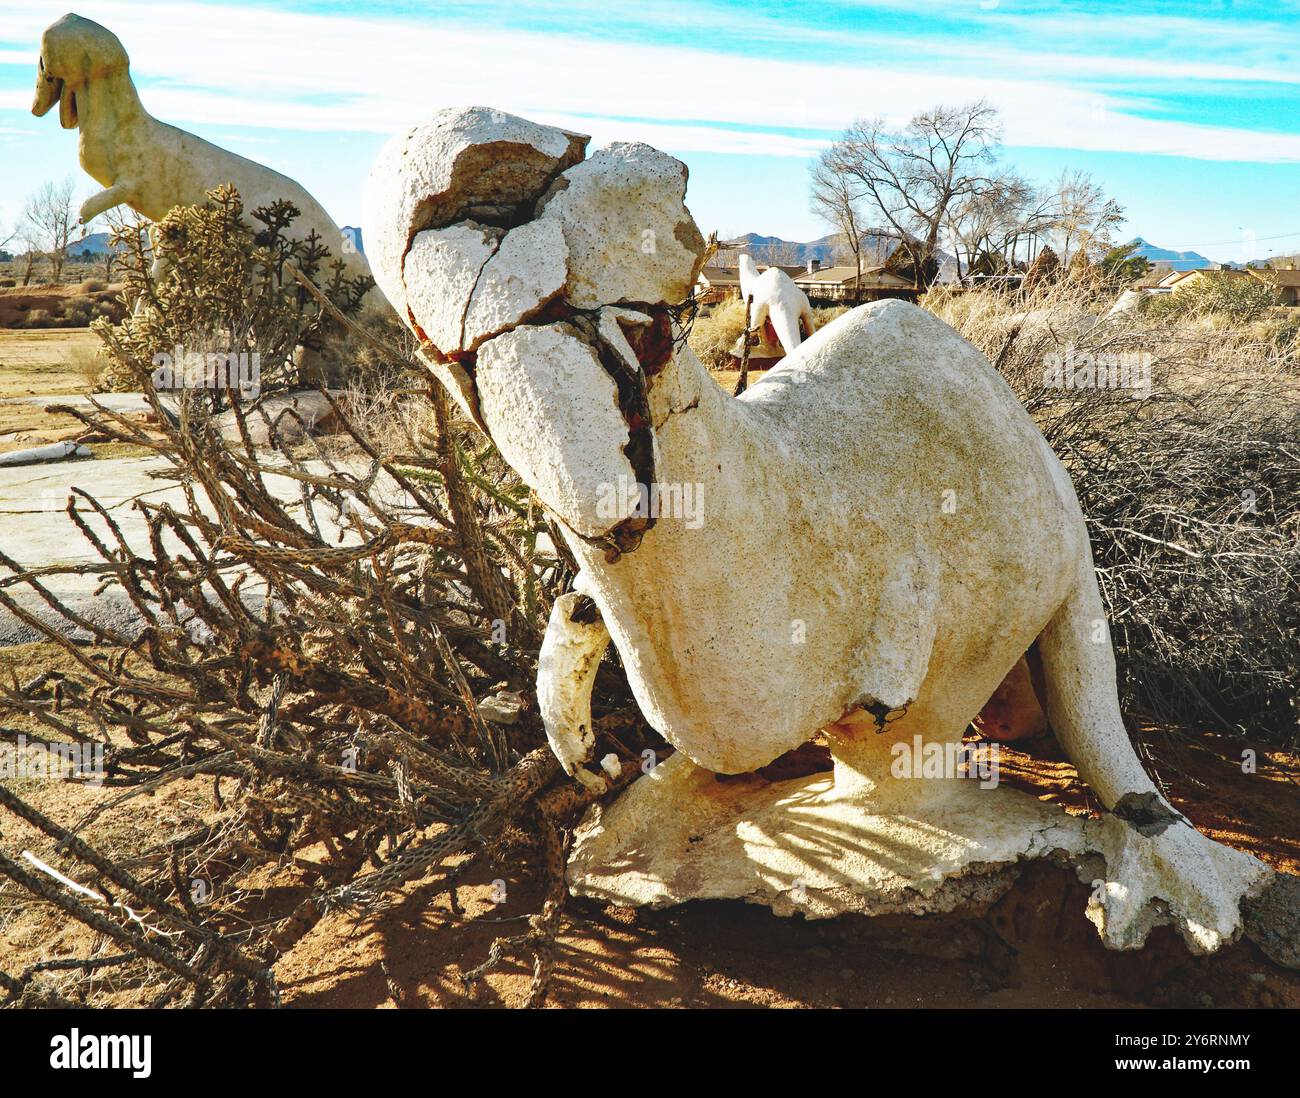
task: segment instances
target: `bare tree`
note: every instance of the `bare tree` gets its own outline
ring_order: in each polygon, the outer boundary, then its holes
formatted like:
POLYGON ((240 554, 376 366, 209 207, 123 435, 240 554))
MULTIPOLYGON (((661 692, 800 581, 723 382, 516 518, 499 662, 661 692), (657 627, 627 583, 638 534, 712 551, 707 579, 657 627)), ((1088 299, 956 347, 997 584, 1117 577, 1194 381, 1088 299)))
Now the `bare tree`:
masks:
POLYGON ((812 173, 811 210, 834 228, 842 239, 835 250, 846 250, 860 280, 862 269, 862 256, 861 252, 862 224, 859 192, 850 174, 840 160, 840 151, 837 145, 824 150, 813 164, 812 173))
POLYGON ((22 258, 24 265, 21 285, 25 286, 29 285, 34 274, 36 263, 41 254, 41 249, 28 225, 22 224, 18 231, 18 238, 23 248, 22 258))
POLYGON ((842 177, 845 191, 871 215, 895 232, 918 285, 927 287, 937 275, 939 242, 953 207, 990 182, 990 169, 1002 137, 996 109, 983 100, 957 107, 939 106, 915 115, 901 130, 889 128, 883 119, 859 120, 847 129, 825 155, 826 169, 842 177))
POLYGON ((100 258, 103 270, 103 277, 106 282, 111 281, 112 273, 120 258, 118 247, 114 243, 115 234, 133 230, 138 235, 145 232, 145 228, 149 223, 147 219, 125 205, 108 210, 97 219, 106 229, 108 237, 104 253, 100 258))
POLYGON ((958 274, 962 276, 963 253, 967 272, 977 268, 986 273, 993 274, 1020 269, 1022 250, 1026 261, 1032 253, 1033 240, 1053 226, 1058 215, 1054 195, 1038 188, 1014 170, 1003 169, 951 206, 947 228, 958 260, 958 274))
POLYGON ((1057 183, 1055 196, 1056 212, 1052 229, 1062 263, 1068 266, 1079 248, 1109 248, 1113 232, 1125 221, 1123 207, 1106 195, 1102 187, 1084 171, 1063 171, 1057 183))
POLYGON ((27 199, 22 219, 26 234, 34 246, 45 253, 49 261, 54 283, 61 280, 63 267, 77 222, 73 207, 73 180, 68 179, 60 183, 48 182, 27 199))

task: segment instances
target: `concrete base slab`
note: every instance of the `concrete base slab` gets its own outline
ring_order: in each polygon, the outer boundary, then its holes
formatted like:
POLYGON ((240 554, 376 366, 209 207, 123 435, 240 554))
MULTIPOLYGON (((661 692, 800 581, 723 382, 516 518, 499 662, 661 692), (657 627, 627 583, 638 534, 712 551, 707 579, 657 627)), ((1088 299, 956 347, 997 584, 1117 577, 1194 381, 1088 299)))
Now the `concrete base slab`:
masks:
MULTIPOLYGON (((594 807, 576 830, 566 877, 573 894, 624 905, 660 908, 699 899, 738 899, 768 906, 777 914, 819 919, 846 914, 926 914, 983 910, 1010 888, 1028 863, 1044 859, 1067 865, 1093 889, 1085 913, 1110 949, 1138 949, 1157 926, 1172 925, 1194 953, 1210 953, 1241 936, 1244 918, 1273 887, 1278 875, 1250 855, 1212 842, 1181 819, 1153 828, 1107 812, 1099 819, 1080 818, 1016 790, 970 777, 892 778, 831 738, 834 771, 772 782, 753 775, 723 780, 678 753, 635 782, 614 803, 594 807)), ((1294 931, 1273 920, 1277 935, 1294 945, 1294 931)))
POLYGON ((827 772, 770 784, 757 776, 722 781, 678 752, 634 784, 613 804, 595 808, 576 831, 567 878, 573 893, 631 906, 665 907, 695 899, 739 899, 767 905, 777 914, 824 918, 852 912, 868 914, 948 912, 966 902, 992 900, 1011 883, 1003 868, 1033 858, 1078 856, 1086 846, 1084 821, 1007 787, 982 788, 974 778, 913 782, 905 805, 827 772))

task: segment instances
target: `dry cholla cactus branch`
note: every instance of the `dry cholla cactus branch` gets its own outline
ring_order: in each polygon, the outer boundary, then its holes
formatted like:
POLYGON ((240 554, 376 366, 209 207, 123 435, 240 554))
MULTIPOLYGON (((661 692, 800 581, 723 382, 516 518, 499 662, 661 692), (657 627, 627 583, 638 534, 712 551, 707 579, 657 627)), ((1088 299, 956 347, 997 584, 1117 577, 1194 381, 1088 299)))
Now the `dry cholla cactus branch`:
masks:
MULTIPOLYGON (((591 792, 562 787, 531 696, 542 623, 573 566, 550 546, 546 520, 526 489, 452 417, 445 394, 423 387, 383 401, 382 421, 358 422, 345 402, 322 388, 341 434, 305 441, 291 411, 268 417, 265 394, 250 402, 232 388, 221 394, 236 419, 236 439, 222 438, 208 400, 181 393, 175 423, 151 383, 151 355, 173 339, 180 283, 208 304, 205 328, 215 340, 247 337, 244 317, 265 315, 277 349, 300 343, 324 310, 345 324, 358 296, 312 285, 297 301, 302 268, 287 257, 281 278, 194 261, 195 234, 164 231, 158 235, 167 273, 160 284, 143 249, 127 253, 131 287, 150 304, 116 326, 98 327, 116 371, 143 387, 157 414, 151 428, 104 408, 66 410, 106 437, 150 448, 183 491, 184 504, 134 502, 147 521, 147 545, 127 537, 115 515, 81 492, 68 498, 67 517, 94 548, 99 563, 28 571, 1 553, 0 607, 61 648, 77 667, 71 675, 0 685, 0 715, 24 724, 28 740, 101 745, 104 786, 119 793, 65 828, 8 791, 0 804, 43 834, 49 846, 38 854, 103 904, 16 858, 0 859, 9 894, 44 900, 116 945, 113 973, 155 983, 157 1005, 275 1003, 274 962, 329 910, 369 910, 409 882, 433 875, 446 894, 481 865, 533 863, 545 879, 544 898, 526 933, 499 942, 479 972, 513 952, 535 957, 534 1003, 544 997, 562 900, 564 830, 595 795, 630 781, 649 736, 615 667, 603 665, 596 689, 599 739, 630 765, 591 792), (140 794, 203 780, 217 798, 207 819, 129 861, 76 838, 92 822, 133 809, 140 794), (92 622, 49 590, 51 576, 89 570, 126 595, 136 615, 131 629, 92 622), (314 885, 252 925, 241 919, 236 899, 244 874, 259 865, 298 865, 314 885), (200 878, 213 898, 201 906, 191 903, 188 883, 200 878), (22 587, 35 594, 50 615, 15 596, 22 587), (251 439, 259 421, 273 443, 261 449, 251 439), (301 855, 322 843, 328 855, 316 864, 301 855), (488 695, 503 695, 511 704, 479 709, 488 695)), ((92 955, 61 966, 44 963, 0 975, 8 1001, 26 1005, 80 999, 107 963, 92 955)), ((237 198, 222 194, 213 207, 173 211, 167 221, 180 226, 237 220, 237 198)), ((269 255, 285 254, 287 222, 267 225, 260 247, 269 255)), ((414 371, 397 348, 389 360, 414 371)))

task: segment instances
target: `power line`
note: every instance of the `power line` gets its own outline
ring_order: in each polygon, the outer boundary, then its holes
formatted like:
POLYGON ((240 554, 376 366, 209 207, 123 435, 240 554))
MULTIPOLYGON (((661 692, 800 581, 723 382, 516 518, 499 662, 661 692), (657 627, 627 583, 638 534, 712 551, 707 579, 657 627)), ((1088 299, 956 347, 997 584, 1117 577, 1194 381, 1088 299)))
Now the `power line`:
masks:
MULTIPOLYGON (((1169 250, 1183 251, 1245 243, 1248 238, 1244 237, 1239 237, 1234 239, 1190 245, 1169 250)), ((1257 236, 1252 239, 1256 242, 1276 240, 1300 236, 1300 231, 1295 232, 1264 236, 1257 236)))

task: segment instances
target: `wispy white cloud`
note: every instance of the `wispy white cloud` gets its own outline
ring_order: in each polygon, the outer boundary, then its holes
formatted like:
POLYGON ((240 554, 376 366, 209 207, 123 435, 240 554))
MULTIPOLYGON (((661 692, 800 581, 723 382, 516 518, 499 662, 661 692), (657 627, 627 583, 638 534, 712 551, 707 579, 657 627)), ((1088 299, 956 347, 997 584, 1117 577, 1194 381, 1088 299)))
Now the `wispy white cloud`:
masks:
MULTIPOLYGON (((152 5, 108 0, 81 5, 82 14, 103 22, 123 38, 149 110, 173 122, 297 130, 393 133, 440 106, 477 101, 591 132, 598 139, 641 139, 681 152, 709 151, 804 157, 859 113, 903 120, 922 105, 986 97, 1000 108, 1011 145, 1135 152, 1257 162, 1300 162, 1300 136, 1142 116, 1143 99, 1114 91, 1103 99, 1078 80, 1136 75, 1145 83, 1148 69, 1134 73, 1132 58, 1062 53, 1026 59, 1009 42, 1001 56, 946 40, 927 47, 955 62, 949 69, 911 64, 917 53, 863 50, 861 62, 831 64, 773 57, 738 58, 715 47, 650 45, 493 28, 438 27, 428 19, 294 13, 254 7, 235 9, 199 4, 152 5)), ((1155 59, 1151 71, 1166 78, 1300 82, 1300 72, 1263 70, 1197 59, 1155 59)), ((0 22, 6 42, 36 41, 51 12, 0 0, 0 22)), ((1175 21, 1138 16, 1123 22, 1143 34, 1170 33, 1175 21)), ((0 107, 26 107, 29 92, 0 93, 0 107)), ((0 53, 0 65, 21 56, 29 66, 32 54, 10 48, 0 53)), ((1256 42, 1254 30, 1237 32, 1242 49, 1256 42)))

